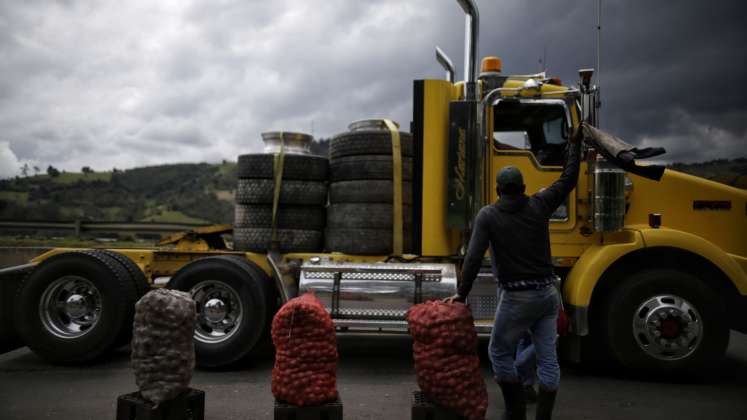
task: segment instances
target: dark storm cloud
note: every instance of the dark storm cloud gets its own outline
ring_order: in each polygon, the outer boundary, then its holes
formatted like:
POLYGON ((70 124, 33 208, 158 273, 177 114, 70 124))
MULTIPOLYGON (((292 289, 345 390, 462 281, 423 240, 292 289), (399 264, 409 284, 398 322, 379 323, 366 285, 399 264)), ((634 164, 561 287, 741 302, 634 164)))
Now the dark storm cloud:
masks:
MULTIPOLYGON (((28 162, 76 170, 85 164, 102 169, 181 161, 218 161, 261 149, 260 132, 270 130, 312 131, 318 137, 328 137, 344 130, 350 121, 371 117, 392 117, 407 128, 411 117, 412 79, 441 78, 443 73, 434 60, 433 46, 440 45, 452 58, 462 78, 464 16, 454 0, 374 1, 177 1, 142 1, 121 3, 61 2, 0 2, 0 136, 0 177, 16 172, 10 166, 28 162)), ((744 101, 745 48, 744 7, 740 1, 705 2, 699 1, 654 2, 604 1, 602 45, 602 127, 635 144, 665 145, 670 160, 698 160, 746 154, 747 116, 744 101)), ((595 66, 596 1, 478 1, 481 17, 480 55, 501 55, 505 73, 524 74, 541 70, 540 58, 545 56, 550 73, 575 84, 578 68, 595 66)))
MULTIPOLYGON (((603 104, 601 118, 602 127, 635 144, 662 145, 669 149, 665 159, 690 161, 725 157, 744 156, 747 152, 747 106, 744 100, 747 89, 739 79, 747 72, 747 33, 743 20, 747 9, 741 1, 705 2, 692 0, 671 2, 627 1, 604 1, 602 6, 601 79, 603 104)), ((596 1, 574 2, 545 2, 532 2, 532 7, 513 7, 513 18, 500 27, 484 23, 482 52, 503 55, 508 72, 520 72, 539 68, 538 60, 546 47, 549 72, 571 82, 577 79, 576 68, 596 66, 596 1), (500 51, 485 51, 492 42, 500 51)))

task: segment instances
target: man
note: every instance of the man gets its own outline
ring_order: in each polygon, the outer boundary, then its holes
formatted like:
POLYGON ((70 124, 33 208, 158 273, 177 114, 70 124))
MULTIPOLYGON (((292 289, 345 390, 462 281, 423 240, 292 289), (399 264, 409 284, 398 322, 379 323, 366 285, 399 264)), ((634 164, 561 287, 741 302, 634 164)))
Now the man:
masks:
POLYGON ((485 252, 490 245, 493 272, 500 284, 495 321, 489 344, 489 353, 495 378, 502 390, 506 407, 505 420, 523 420, 527 417, 523 388, 516 370, 514 356, 519 338, 528 330, 535 348, 539 383, 536 414, 536 420, 551 419, 560 377, 555 345, 557 331, 556 320, 560 304, 560 296, 554 285, 554 277, 549 238, 549 218, 576 185, 579 172, 581 129, 577 129, 569 142, 566 160, 562 175, 549 187, 531 196, 526 196, 522 173, 514 166, 503 167, 496 176, 496 187, 499 199, 496 203, 483 207, 477 215, 462 272, 462 280, 457 294, 445 300, 465 302, 480 267, 485 252))

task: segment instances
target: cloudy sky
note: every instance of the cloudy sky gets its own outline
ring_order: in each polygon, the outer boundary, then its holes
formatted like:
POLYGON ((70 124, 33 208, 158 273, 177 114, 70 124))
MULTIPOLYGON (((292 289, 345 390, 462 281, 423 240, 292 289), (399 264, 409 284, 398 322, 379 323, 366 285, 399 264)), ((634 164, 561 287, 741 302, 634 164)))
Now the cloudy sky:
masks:
MULTIPOLYGON (((462 79, 464 17, 455 0, 275 0, 271 1, 227 0, 129 0, 125 2, 28 0, 0 2, 0 177, 15 175, 22 163, 77 171, 85 165, 101 170, 174 162, 214 162, 261 149, 260 132, 279 129, 310 132, 321 138, 340 132, 354 119, 390 116, 407 127, 411 117, 412 79, 441 78, 443 73, 434 58, 434 45, 439 45, 451 56, 462 79)), ((666 146, 669 160, 694 161, 747 155, 747 29, 744 1, 685 1, 603 0, 601 83, 603 90, 602 127, 634 144, 666 146)), ((499 55, 503 60, 505 74, 537 72, 544 54, 550 74, 575 83, 578 68, 595 66, 596 0, 477 0, 481 16, 480 55, 499 55)))

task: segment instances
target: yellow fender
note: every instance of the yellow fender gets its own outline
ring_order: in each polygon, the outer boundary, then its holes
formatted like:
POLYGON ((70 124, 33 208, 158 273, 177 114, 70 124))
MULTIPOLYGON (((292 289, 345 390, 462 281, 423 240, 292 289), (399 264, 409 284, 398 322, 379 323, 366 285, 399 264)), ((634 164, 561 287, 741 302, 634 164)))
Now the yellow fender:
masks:
POLYGON ((747 295, 747 275, 742 267, 747 266, 743 257, 730 255, 714 244, 699 236, 673 229, 663 228, 654 229, 647 226, 632 226, 621 232, 606 235, 602 242, 593 245, 586 249, 569 273, 564 282, 563 294, 572 323, 577 325, 576 332, 583 336, 587 331, 587 310, 590 303, 593 291, 604 272, 616 261, 629 253, 643 248, 666 247, 684 250, 700 256, 711 262, 729 278, 741 295, 747 295))
POLYGON ((636 230, 623 230, 622 232, 606 235, 602 243, 596 243, 585 250, 568 274, 564 282, 563 291, 564 301, 568 304, 578 307, 587 307, 590 303, 593 290, 603 273, 617 260, 627 254, 636 250, 644 248, 643 236, 636 230))
POLYGON ((647 227, 639 229, 644 241, 646 247, 671 247, 689 251, 702 257, 708 260, 718 268, 729 278, 741 295, 747 295, 747 274, 742 267, 747 267, 744 263, 745 258, 729 254, 713 243, 699 236, 678 230, 663 228, 654 229, 647 227), (743 262, 741 267, 738 261, 743 262))

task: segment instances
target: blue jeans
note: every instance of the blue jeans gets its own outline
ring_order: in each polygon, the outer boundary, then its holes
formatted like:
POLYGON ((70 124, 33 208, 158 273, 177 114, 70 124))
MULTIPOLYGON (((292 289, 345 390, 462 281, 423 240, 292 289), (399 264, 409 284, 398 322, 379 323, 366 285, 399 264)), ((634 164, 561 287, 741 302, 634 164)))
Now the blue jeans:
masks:
POLYGON ((527 331, 523 334, 522 334, 517 345, 515 366, 516 366, 518 376, 521 382, 525 387, 534 385, 536 381, 536 355, 534 346, 529 331, 527 331))
POLYGON ((559 387, 560 373, 556 351, 557 319, 560 303, 560 297, 555 287, 550 286, 539 290, 509 291, 499 289, 495 321, 489 344, 489 354, 495 378, 498 382, 519 382, 520 378, 516 369, 514 356, 519 339, 528 330, 534 345, 537 361, 537 374, 540 385, 547 389, 554 390, 559 387))

